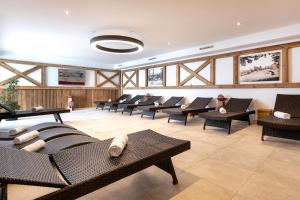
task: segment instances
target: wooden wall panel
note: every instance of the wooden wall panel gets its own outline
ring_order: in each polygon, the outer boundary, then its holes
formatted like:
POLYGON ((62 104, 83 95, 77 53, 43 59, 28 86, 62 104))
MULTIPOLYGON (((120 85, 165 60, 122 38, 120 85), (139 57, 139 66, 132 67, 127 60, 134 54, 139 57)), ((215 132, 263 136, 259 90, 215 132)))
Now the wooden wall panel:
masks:
MULTIPOLYGON (((140 87, 134 83, 132 87, 126 87, 126 85, 129 81, 125 84, 123 84, 123 89, 174 89, 178 88, 187 89, 193 89, 198 88, 205 89, 234 88, 300 88, 300 82, 292 82, 289 79, 289 72, 290 68, 289 64, 288 53, 289 49, 300 47, 300 41, 296 42, 282 44, 251 49, 227 53, 208 56, 204 57, 188 59, 179 61, 172 61, 167 63, 163 63, 149 66, 141 67, 137 69, 127 69, 122 71, 123 76, 126 72, 131 71, 146 70, 150 68, 157 67, 161 67, 175 65, 177 66, 176 71, 176 86, 163 86, 149 87, 146 84, 145 87, 140 87), (282 50, 282 72, 281 76, 282 81, 277 83, 264 83, 240 84, 239 79, 239 57, 242 55, 271 51, 275 50, 282 50), (233 57, 233 78, 232 76, 233 84, 226 84, 222 85, 215 82, 216 71, 215 60, 223 58, 233 57), (210 63, 210 76, 209 80, 199 74, 199 72, 209 65, 210 63), (205 62, 195 70, 188 67, 186 64, 199 62, 200 60, 205 62), (202 85, 191 85, 185 84, 193 78, 195 78, 199 80, 205 84, 202 85), (185 79, 181 81, 181 69, 186 71, 190 74, 185 79)), ((164 79, 166 80, 166 76, 164 79)))
MULTIPOLYGON (((75 103, 75 108, 95 107, 94 101, 99 100, 106 100, 110 99, 115 100, 119 95, 120 91, 116 89, 112 89, 78 88, 50 88, 52 89, 46 88, 22 88, 18 90, 17 95, 17 99, 20 105, 22 110, 32 109, 32 107, 41 105, 47 108, 67 108, 67 100, 68 96, 72 96, 75 103)), ((3 94, 6 92, 2 89, 0 89, 0 93, 3 94)))

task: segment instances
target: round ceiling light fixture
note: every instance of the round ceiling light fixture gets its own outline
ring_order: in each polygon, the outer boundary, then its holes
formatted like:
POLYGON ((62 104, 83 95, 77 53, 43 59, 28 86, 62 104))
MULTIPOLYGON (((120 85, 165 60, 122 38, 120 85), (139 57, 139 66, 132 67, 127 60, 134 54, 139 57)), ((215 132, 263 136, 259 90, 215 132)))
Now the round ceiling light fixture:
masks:
POLYGON ((106 34, 104 35, 99 35, 94 37, 90 39, 90 44, 92 48, 98 51, 105 52, 105 53, 122 54, 129 54, 138 53, 144 50, 144 43, 140 40, 136 38, 129 36, 120 35, 112 34, 106 34))

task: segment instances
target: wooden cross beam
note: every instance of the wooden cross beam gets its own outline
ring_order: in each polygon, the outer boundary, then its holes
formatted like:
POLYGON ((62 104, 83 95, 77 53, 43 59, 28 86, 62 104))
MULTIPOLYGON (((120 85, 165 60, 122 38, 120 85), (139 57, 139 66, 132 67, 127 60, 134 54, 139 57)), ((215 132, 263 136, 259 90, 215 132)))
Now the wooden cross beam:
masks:
POLYGON ((38 82, 32 78, 28 76, 27 75, 39 69, 41 69, 41 66, 38 65, 30 69, 23 72, 21 72, 18 70, 14 68, 3 62, 0 62, 0 66, 12 72, 16 75, 8 79, 4 80, 0 82, 0 85, 6 85, 9 81, 20 78, 23 78, 34 84, 38 86, 41 86, 41 83, 38 82))
POLYGON ((103 74, 100 70, 96 72, 106 80, 101 83, 97 84, 97 87, 101 87, 107 83, 112 83, 115 87, 119 87, 119 84, 115 83, 112 79, 118 76, 119 74, 119 72, 117 72, 111 76, 109 77, 104 74, 103 74))
POLYGON ((131 79, 135 76, 133 75, 136 75, 137 71, 135 71, 131 74, 130 78, 126 73, 125 71, 123 74, 127 79, 127 80, 123 85, 123 87, 127 87, 126 86, 130 81, 136 88, 137 86, 137 84, 131 79))
POLYGON ((211 85, 213 84, 202 76, 198 74, 201 70, 202 70, 211 63, 210 62, 208 59, 207 61, 206 61, 194 71, 195 70, 190 69, 190 68, 183 64, 179 64, 179 66, 191 74, 181 82, 180 81, 180 86, 183 86, 185 84, 194 77, 201 81, 207 85, 211 85))

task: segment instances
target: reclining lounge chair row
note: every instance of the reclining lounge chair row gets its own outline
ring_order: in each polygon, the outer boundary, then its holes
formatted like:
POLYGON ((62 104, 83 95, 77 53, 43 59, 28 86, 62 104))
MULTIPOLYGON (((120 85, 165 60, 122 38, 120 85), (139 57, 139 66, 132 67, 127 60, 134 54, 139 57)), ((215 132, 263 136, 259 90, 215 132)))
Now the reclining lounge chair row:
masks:
POLYGON ((173 97, 169 98, 166 102, 161 105, 154 105, 154 102, 157 102, 162 96, 153 96, 144 102, 140 102, 137 104, 133 103, 138 99, 142 99, 144 96, 138 95, 131 100, 120 103, 115 102, 110 106, 117 105, 115 111, 119 108, 123 108, 122 114, 125 112, 132 113, 135 108, 142 111, 141 117, 145 116, 151 116, 153 120, 157 111, 161 110, 169 115, 168 120, 168 124, 172 120, 183 121, 186 126, 188 116, 189 114, 193 115, 199 115, 199 117, 204 118, 205 122, 203 128, 205 129, 206 126, 213 126, 227 129, 230 134, 232 120, 246 121, 250 124, 250 115, 255 113, 255 111, 249 111, 248 109, 253 99, 247 99, 231 98, 227 103, 224 108, 227 110, 226 114, 222 114, 217 111, 211 111, 216 109, 208 106, 213 98, 206 98, 198 97, 186 108, 180 108, 179 104, 184 97, 173 97), (129 103, 127 102, 132 101, 129 103))

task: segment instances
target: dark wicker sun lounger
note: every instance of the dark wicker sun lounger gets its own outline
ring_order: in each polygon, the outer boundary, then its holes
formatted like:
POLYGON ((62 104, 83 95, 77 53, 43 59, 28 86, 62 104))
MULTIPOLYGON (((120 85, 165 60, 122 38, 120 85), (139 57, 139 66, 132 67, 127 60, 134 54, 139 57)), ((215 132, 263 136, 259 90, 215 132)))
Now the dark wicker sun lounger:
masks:
MULTIPOLYGON (((46 130, 56 128, 64 128, 75 129, 74 127, 64 124, 62 124, 54 122, 45 122, 47 123, 43 123, 32 126, 27 129, 24 133, 28 132, 35 130, 40 131, 40 132, 46 130)), ((16 136, 12 136, 8 133, 10 132, 5 132, 7 133, 1 133, 0 136, 0 140, 14 140, 12 139, 16 136)), ((19 134, 19 135, 23 134, 23 133, 19 134)))
POLYGON ((156 106, 150 105, 152 106, 142 106, 137 109, 142 110, 141 118, 142 117, 146 115, 147 116, 151 116, 153 120, 155 117, 155 115, 158 110, 161 110, 171 108, 176 108, 181 106, 177 104, 184 98, 182 97, 171 97, 165 102, 161 105, 156 106))
POLYGON ((125 100, 129 100, 131 96, 132 95, 126 94, 121 95, 119 98, 118 98, 115 100, 110 102, 106 101, 95 101, 96 107, 96 109, 100 109, 99 108, 103 110, 104 110, 105 107, 109 107, 114 103, 119 103, 121 101, 125 100))
POLYGON ((207 107, 210 102, 213 99, 211 98, 207 98, 197 97, 187 108, 183 109, 179 108, 175 108, 163 110, 163 112, 169 114, 168 123, 172 120, 183 121, 185 126, 187 123, 187 119, 189 114, 192 114, 193 116, 199 113, 206 112, 207 112, 210 110, 214 110, 215 108, 213 107, 209 108, 207 107))
POLYGON ((8 111, 6 112, 1 112, 0 115, 0 122, 4 119, 15 119, 23 117, 29 117, 45 115, 53 115, 57 123, 58 122, 63 123, 62 119, 60 115, 62 113, 68 113, 71 111, 68 109, 60 108, 50 109, 46 109, 39 111, 34 112, 32 111, 20 111, 12 112, 5 106, 0 104, 0 108, 1 107, 8 111))
POLYGON ((300 140, 300 95, 290 95, 278 94, 276 100, 274 111, 279 111, 291 114, 291 119, 281 119, 271 115, 263 119, 260 120, 256 123, 263 126, 261 139, 264 140, 264 135, 268 136, 284 138, 289 139, 300 140))
POLYGON ((190 149, 190 142, 176 139, 161 135, 151 130, 146 130, 129 135, 129 141, 127 146, 121 156, 116 158, 111 158, 108 154, 108 149, 111 142, 111 139, 90 144, 83 145, 69 149, 67 149, 51 155, 51 158, 45 155, 14 150, 15 149, 0 148, 0 156, 1 160, 6 160, 6 162, 0 162, 0 167, 1 199, 7 199, 7 184, 21 184, 61 188, 37 199, 57 200, 58 199, 76 199, 140 171, 154 165, 171 175, 173 180, 173 184, 177 184, 178 182, 171 158, 176 155, 190 149), (65 181, 62 181, 56 173, 60 172, 65 181), (58 171, 54 171, 51 165, 55 165, 58 171))
MULTIPOLYGON (((82 144, 83 140, 87 139, 92 141, 96 141, 92 139, 89 138, 92 138, 88 135, 80 131, 74 129, 66 128, 52 128, 54 129, 50 129, 42 131, 41 130, 39 137, 36 138, 27 142, 20 144, 17 145, 11 140, 0 141, 0 147, 3 147, 20 149, 37 141, 38 140, 43 140, 47 143, 46 147, 44 151, 47 152, 49 151, 47 147, 52 145, 53 147, 53 143, 57 144, 58 142, 63 140, 68 142, 67 140, 73 137, 66 137, 69 136, 85 136, 83 137, 78 137, 78 139, 77 144, 82 144)), ((60 146, 69 147, 70 147, 68 143, 64 142, 65 143, 61 142, 60 146)), ((54 149, 57 151, 60 149, 54 149)))
POLYGON ((150 97, 146 100, 144 102, 140 102, 137 104, 126 104, 123 109, 122 111, 122 115, 125 111, 125 113, 129 113, 131 115, 135 108, 142 107, 140 106, 145 106, 154 105, 154 102, 156 102, 162 97, 160 96, 152 96, 150 97))
POLYGON ((204 131, 206 126, 212 126, 222 128, 224 128, 228 130, 228 134, 230 134, 232 120, 246 121, 250 126, 250 114, 255 114, 255 111, 247 111, 252 101, 252 99, 248 99, 230 98, 226 105, 223 107, 225 108, 227 112, 226 114, 222 114, 218 111, 214 111, 205 113, 200 113, 198 117, 205 118, 205 122, 203 127, 204 131))
POLYGON ((145 96, 143 95, 137 95, 131 99, 126 101, 122 103, 118 102, 115 102, 110 105, 109 111, 112 110, 116 112, 119 110, 117 109, 121 109, 128 104, 133 104, 138 101, 142 100, 145 96))

